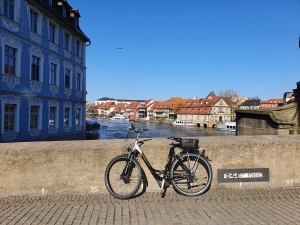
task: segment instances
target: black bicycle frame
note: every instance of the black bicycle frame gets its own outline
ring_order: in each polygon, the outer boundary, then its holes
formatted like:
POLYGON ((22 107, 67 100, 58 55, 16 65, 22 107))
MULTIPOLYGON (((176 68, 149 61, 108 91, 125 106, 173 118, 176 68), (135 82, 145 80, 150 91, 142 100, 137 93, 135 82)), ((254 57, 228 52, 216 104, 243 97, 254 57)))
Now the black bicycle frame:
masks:
POLYGON ((166 163, 165 168, 163 171, 159 170, 153 168, 151 164, 148 160, 144 153, 140 154, 141 157, 149 170, 154 178, 157 180, 162 181, 164 178, 167 182, 168 181, 172 180, 170 178, 166 176, 169 171, 169 168, 173 159, 178 158, 180 164, 185 171, 187 172, 191 171, 186 167, 186 165, 182 163, 179 155, 175 154, 175 147, 180 147, 176 145, 178 144, 172 144, 172 146, 170 148, 167 161, 167 165, 166 163), (162 173, 163 175, 163 177, 162 177, 158 175, 162 173))

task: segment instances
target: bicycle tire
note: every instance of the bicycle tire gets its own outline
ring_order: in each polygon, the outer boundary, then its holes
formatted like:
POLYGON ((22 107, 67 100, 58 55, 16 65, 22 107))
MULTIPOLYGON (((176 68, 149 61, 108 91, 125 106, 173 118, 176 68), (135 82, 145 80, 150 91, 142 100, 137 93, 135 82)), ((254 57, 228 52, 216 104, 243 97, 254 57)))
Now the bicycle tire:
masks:
POLYGON ((120 175, 121 175, 126 164, 127 159, 127 155, 121 155, 114 158, 108 165, 105 172, 105 184, 107 189, 110 194, 116 198, 123 200, 129 199, 133 197, 138 191, 141 185, 142 179, 142 169, 140 165, 137 160, 133 158, 131 161, 131 168, 129 177, 125 179, 121 179, 120 175))
POLYGON ((201 156, 199 158, 199 153, 185 153, 180 155, 181 159, 175 158, 172 163, 170 169, 170 177, 173 188, 177 193, 187 196, 197 196, 203 194, 208 191, 211 185, 212 179, 212 171, 210 163, 206 159, 201 156), (190 166, 196 165, 194 167, 195 172, 189 176, 183 168, 182 163, 188 168, 190 168, 188 159, 190 159, 190 166))

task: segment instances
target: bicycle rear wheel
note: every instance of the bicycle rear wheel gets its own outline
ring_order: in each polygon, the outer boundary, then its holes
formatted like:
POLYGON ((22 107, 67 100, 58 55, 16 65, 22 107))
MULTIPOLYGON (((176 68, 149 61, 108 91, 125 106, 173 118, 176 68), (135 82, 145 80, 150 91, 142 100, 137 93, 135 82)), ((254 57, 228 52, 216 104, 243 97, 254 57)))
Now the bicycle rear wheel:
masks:
POLYGON ((113 159, 108 165, 105 172, 105 183, 106 187, 110 194, 119 199, 123 200, 132 198, 138 191, 141 185, 142 179, 142 170, 140 165, 137 160, 133 158, 128 164, 128 168, 126 174, 122 174, 127 163, 127 155, 120 155, 113 159))
POLYGON ((184 153, 186 154, 181 154, 181 160, 175 158, 172 163, 170 169, 170 173, 171 183, 175 191, 182 195, 191 196, 196 196, 204 193, 210 188, 212 180, 212 170, 210 165, 208 161, 197 153, 188 153, 190 154, 184 153))

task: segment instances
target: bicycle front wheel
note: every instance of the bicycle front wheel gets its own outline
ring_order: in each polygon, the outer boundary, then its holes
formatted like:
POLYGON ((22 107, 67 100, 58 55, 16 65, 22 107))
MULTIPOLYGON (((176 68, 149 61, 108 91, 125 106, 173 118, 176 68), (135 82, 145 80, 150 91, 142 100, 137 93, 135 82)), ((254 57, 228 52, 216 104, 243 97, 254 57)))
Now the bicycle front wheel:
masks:
POLYGON ((142 170, 140 165, 137 160, 133 158, 131 161, 127 162, 127 155, 120 155, 113 159, 108 165, 105 172, 105 183, 106 187, 110 194, 119 199, 123 200, 132 198, 138 191, 141 185, 142 179, 142 170), (126 174, 125 172, 123 175, 124 169, 127 166, 126 174))
POLYGON ((210 165, 208 161, 197 153, 188 153, 190 154, 185 153, 180 155, 181 159, 175 158, 172 163, 170 169, 170 173, 171 183, 175 191, 182 195, 191 196, 196 196, 204 193, 210 188, 212 180, 212 170, 210 165))

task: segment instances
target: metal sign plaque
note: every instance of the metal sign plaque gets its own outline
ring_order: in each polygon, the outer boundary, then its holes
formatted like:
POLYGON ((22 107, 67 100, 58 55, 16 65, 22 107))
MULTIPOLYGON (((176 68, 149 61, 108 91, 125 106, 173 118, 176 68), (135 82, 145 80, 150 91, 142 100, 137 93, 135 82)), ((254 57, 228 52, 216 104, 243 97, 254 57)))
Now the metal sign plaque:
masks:
POLYGON ((269 180, 269 168, 256 168, 254 169, 219 169, 218 172, 218 183, 222 183, 239 182, 268 182, 269 180))

